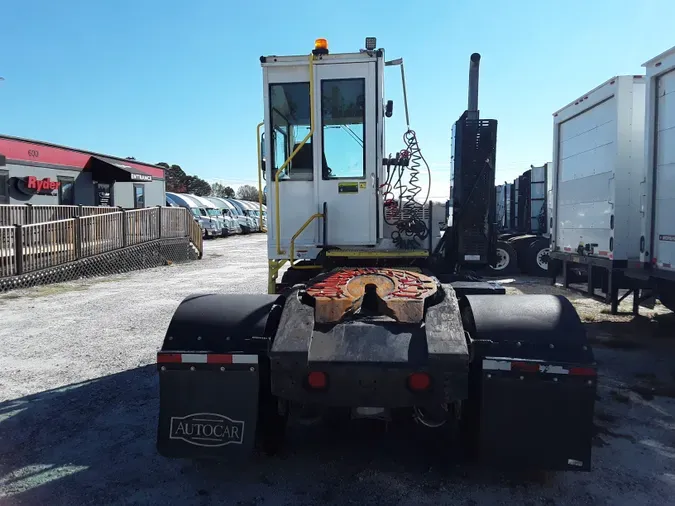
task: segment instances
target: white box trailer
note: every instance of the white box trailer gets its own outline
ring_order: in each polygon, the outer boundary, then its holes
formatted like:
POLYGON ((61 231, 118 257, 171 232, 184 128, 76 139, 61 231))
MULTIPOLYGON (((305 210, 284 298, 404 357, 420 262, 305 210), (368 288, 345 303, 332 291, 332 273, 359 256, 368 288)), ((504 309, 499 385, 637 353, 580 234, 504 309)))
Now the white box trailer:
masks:
POLYGON ((630 288, 622 273, 630 262, 639 262, 642 231, 641 207, 643 200, 640 190, 644 171, 645 77, 626 75, 613 77, 554 113, 552 214, 551 249, 549 271, 553 278, 562 273, 564 286, 569 286, 568 274, 578 268, 586 276, 589 295, 596 295, 595 290, 601 289, 605 300, 612 303, 612 313, 617 312, 619 288, 630 288))
POLYGON ((641 210, 642 232, 640 259, 651 280, 651 285, 664 305, 675 312, 675 46, 669 50, 653 58, 644 64, 646 72, 645 153, 645 167, 641 194, 644 198, 641 210))
POLYGON ((640 196, 638 192, 643 175, 643 154, 645 79, 641 76, 619 76, 612 78, 554 114, 554 137, 553 155, 555 162, 553 201, 555 219, 552 242, 555 250, 609 259, 618 262, 639 258, 641 229, 640 196))

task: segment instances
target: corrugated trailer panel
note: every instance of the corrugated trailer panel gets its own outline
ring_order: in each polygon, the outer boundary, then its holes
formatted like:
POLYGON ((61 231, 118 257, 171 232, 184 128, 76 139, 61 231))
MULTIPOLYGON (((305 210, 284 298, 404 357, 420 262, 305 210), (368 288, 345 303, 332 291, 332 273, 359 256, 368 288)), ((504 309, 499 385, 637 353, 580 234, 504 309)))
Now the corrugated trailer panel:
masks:
POLYGON ((506 229, 506 211, 505 207, 506 199, 505 195, 506 189, 506 185, 497 185, 496 188, 496 221, 500 230, 506 229))
POLYGON ((588 255, 617 260, 639 259, 639 242, 641 233, 639 184, 642 177, 642 151, 644 118, 639 103, 644 102, 644 79, 640 76, 618 76, 607 81, 554 114, 554 146, 553 229, 552 246, 558 251, 573 253, 582 247, 588 255))
POLYGON ((645 164, 645 184, 646 194, 643 218, 643 233, 645 237, 641 259, 645 262, 652 262, 655 276, 660 271, 671 272, 675 271, 675 47, 644 64, 647 78, 645 164))
POLYGON ((547 217, 548 210, 547 207, 547 165, 536 167, 532 166, 531 173, 531 185, 530 196, 531 200, 530 211, 531 218, 530 229, 530 233, 537 234, 544 234, 548 232, 547 217))
POLYGON ((547 197, 546 201, 547 207, 547 213, 548 221, 546 230, 549 237, 552 237, 552 232, 554 217, 553 208, 554 204, 553 197, 553 186, 554 172, 553 162, 548 162, 546 165, 546 185, 547 197))

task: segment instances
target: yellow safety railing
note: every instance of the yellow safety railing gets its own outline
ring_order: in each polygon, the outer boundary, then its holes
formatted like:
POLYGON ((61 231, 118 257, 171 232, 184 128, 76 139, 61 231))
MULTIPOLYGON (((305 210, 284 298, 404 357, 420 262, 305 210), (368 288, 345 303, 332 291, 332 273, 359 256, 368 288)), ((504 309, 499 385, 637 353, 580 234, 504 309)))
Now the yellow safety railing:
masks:
MULTIPOLYGON (((309 87, 310 109, 310 130, 303 140, 301 141, 281 167, 276 171, 274 179, 275 187, 275 230, 277 254, 283 254, 281 247, 280 215, 279 182, 279 176, 297 153, 312 136, 314 132, 314 78, 313 74, 314 54, 309 55, 309 87)), ((300 231, 312 221, 313 217, 300 229, 300 231)))
POLYGON ((308 218, 305 222, 292 237, 290 244, 290 253, 289 258, 291 266, 295 269, 314 269, 321 268, 321 266, 313 265, 299 266, 301 265, 294 265, 293 263, 295 259, 295 241, 308 225, 315 219, 324 218, 324 215, 321 213, 317 213, 308 218))
POLYGON ((260 214, 259 218, 260 230, 262 231, 266 231, 263 226, 263 201, 262 178, 263 166, 262 162, 261 139, 261 130, 264 126, 264 122, 262 122, 257 125, 257 137, 258 159, 258 179, 259 201, 259 210, 260 214))

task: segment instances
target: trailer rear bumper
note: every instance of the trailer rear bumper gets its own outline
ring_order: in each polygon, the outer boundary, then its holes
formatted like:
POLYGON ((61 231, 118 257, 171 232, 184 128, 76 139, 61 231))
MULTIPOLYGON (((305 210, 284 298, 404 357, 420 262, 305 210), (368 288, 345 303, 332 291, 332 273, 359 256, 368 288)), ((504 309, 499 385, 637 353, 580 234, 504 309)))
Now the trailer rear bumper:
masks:
POLYGON ((597 388, 597 370, 594 366, 486 357, 482 362, 479 440, 479 452, 484 459, 499 467, 520 468, 533 468, 545 470, 565 470, 590 471, 593 430, 594 407, 597 388))

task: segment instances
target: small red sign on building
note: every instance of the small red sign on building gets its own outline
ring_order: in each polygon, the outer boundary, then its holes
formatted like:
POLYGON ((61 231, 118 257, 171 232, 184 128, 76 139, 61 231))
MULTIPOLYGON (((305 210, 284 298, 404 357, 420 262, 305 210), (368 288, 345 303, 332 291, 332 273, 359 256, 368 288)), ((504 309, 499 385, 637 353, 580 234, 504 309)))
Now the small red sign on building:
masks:
POLYGON ((51 180, 50 178, 39 179, 33 176, 28 176, 21 180, 23 184, 18 186, 19 189, 25 193, 30 194, 50 194, 59 188, 60 182, 51 180))

